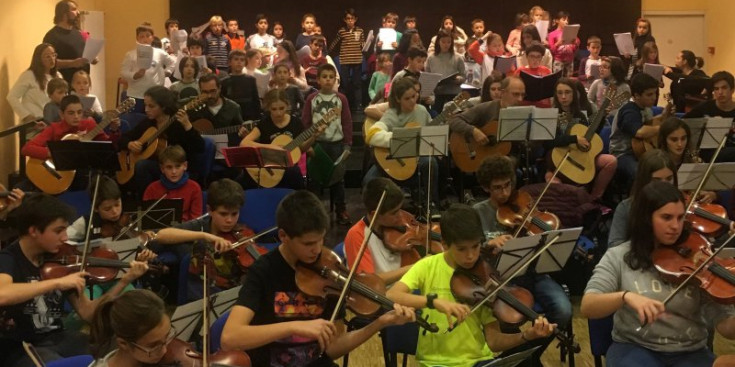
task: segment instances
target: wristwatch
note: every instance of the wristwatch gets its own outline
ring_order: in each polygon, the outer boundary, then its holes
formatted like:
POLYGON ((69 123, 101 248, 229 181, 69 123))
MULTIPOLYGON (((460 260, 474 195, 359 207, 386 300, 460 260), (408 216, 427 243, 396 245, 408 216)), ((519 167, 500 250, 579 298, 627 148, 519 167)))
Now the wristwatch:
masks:
POLYGON ((426 300, 426 307, 430 309, 434 309, 434 300, 439 296, 435 293, 430 293, 426 295, 427 302, 426 300))

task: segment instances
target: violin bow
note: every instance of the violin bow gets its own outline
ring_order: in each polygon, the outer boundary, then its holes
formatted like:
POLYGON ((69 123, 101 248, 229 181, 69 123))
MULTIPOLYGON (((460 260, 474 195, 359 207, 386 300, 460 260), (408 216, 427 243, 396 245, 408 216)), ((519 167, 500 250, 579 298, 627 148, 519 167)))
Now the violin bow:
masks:
POLYGON ((94 212, 98 198, 98 192, 101 174, 100 176, 99 172, 96 176, 95 185, 92 200, 90 211, 89 220, 87 224, 84 246, 82 253, 82 258, 79 272, 84 272, 87 266, 88 251, 90 246, 90 242, 93 225, 94 212))
POLYGON ((231 250, 241 246, 251 241, 253 241, 261 237, 278 229, 278 227, 277 226, 273 226, 254 235, 247 237, 242 238, 232 244, 231 249, 231 250))
MULTIPOLYGON (((733 233, 720 245, 716 249, 712 254, 702 261, 700 265, 671 292, 662 302, 665 305, 677 294, 697 275, 708 265, 709 265, 714 258, 735 238, 735 233, 733 233)), ((639 331, 645 326, 649 325, 649 323, 645 322, 635 330, 639 331)))
POLYGON ((527 222, 529 221, 533 213, 536 209, 538 205, 553 181, 558 174, 561 168, 567 161, 570 155, 570 150, 568 150, 555 170, 552 176, 548 181, 539 196, 535 200, 533 205, 524 217, 522 222, 518 226, 518 227, 513 235, 513 238, 517 238, 527 222))
POLYGON ((123 228, 118 235, 113 238, 113 241, 117 241, 124 235, 141 222, 143 218, 159 204, 163 199, 167 197, 168 193, 164 193, 161 197, 154 202, 133 221, 123 228))
POLYGON ((22 341, 22 345, 26 353, 36 367, 45 367, 45 365, 41 357, 33 345, 25 341, 22 341))
POLYGON ((353 266, 351 267, 347 264, 350 269, 348 276, 345 280, 342 290, 332 314, 330 322, 334 322, 346 296, 348 290, 356 272, 367 246, 366 246, 373 233, 373 226, 379 213, 386 195, 387 190, 383 190, 382 194, 368 227, 368 233, 363 240, 359 250, 353 266))
POLYGON ((208 280, 207 271, 208 273, 206 254, 202 261, 203 277, 203 290, 202 321, 202 366, 209 366, 208 362, 209 350, 209 337, 208 335, 210 326, 208 320, 208 309, 209 305, 208 292, 208 280))
POLYGON ((697 188, 691 196, 687 204, 685 213, 689 213, 697 197, 701 191, 710 174, 714 164, 717 158, 724 146, 727 139, 727 135, 724 135, 719 144, 717 149, 713 155, 699 183, 697 188))
MULTIPOLYGON (((551 246, 559 240, 561 236, 561 233, 557 233, 555 237, 550 240, 542 247, 530 258, 524 263, 520 266, 509 276, 499 284, 494 281, 496 285, 495 289, 479 302, 470 310, 470 314, 474 313, 490 300, 514 278, 530 264, 539 257, 551 246)), ((454 328, 453 326, 445 331, 445 333, 452 331, 454 328)))

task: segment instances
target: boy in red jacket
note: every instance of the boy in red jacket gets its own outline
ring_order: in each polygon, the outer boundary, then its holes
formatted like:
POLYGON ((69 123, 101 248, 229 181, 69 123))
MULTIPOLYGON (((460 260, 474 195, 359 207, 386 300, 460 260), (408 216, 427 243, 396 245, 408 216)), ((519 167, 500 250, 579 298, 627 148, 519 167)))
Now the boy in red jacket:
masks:
POLYGON ((159 180, 151 183, 144 192, 143 201, 160 199, 165 193, 167 199, 183 199, 183 207, 182 220, 187 221, 198 217, 202 215, 202 191, 200 187, 194 180, 190 180, 188 176, 186 154, 184 150, 181 146, 176 145, 165 148, 158 156, 162 175, 159 180))

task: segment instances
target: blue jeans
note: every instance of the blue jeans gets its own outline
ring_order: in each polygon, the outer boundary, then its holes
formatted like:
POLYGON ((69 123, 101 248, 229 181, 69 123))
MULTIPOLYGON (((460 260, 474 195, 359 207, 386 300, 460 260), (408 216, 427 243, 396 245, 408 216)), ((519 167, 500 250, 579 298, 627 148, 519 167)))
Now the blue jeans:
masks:
POLYGON ((344 64, 340 65, 340 71, 341 81, 340 88, 342 92, 348 99, 351 109, 356 109, 363 104, 361 103, 362 95, 361 87, 362 81, 362 63, 358 64, 344 64))
POLYGON ((636 344, 613 342, 606 354, 606 365, 610 367, 624 366, 627 367, 680 367, 712 366, 716 356, 709 350, 705 348, 696 351, 688 352, 668 353, 652 351, 636 344))
POLYGON ((617 157, 617 180, 621 181, 625 188, 630 189, 636 174, 638 164, 638 160, 633 153, 625 153, 617 157))
POLYGON ((548 275, 537 275, 523 275, 513 279, 512 284, 528 289, 533 294, 535 302, 539 304, 543 309, 545 313, 545 317, 552 323, 556 323, 560 329, 565 330, 572 317, 572 307, 569 299, 561 286, 548 275))
MULTIPOLYGON (((438 165, 436 159, 425 157, 420 157, 419 159, 417 171, 412 177, 399 183, 414 187, 418 186, 420 182, 423 191, 427 187, 429 172, 429 167, 431 167, 431 199, 433 202, 437 202, 439 197, 438 193, 439 175, 438 165), (419 175, 422 179, 419 181, 419 175)), ((377 164, 373 164, 368 170, 362 180, 362 186, 365 187, 367 183, 373 179, 387 176, 377 164)), ((425 196, 423 196, 418 200, 424 200, 425 196)))

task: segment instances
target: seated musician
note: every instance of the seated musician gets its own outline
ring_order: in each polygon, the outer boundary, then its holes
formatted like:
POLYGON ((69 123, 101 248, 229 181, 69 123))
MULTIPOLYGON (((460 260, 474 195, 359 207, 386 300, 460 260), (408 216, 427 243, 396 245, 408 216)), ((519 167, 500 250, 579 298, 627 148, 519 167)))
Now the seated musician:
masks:
POLYGON ((490 143, 488 137, 479 129, 489 121, 498 120, 501 109, 518 105, 522 103, 525 96, 525 86, 522 80, 514 76, 504 78, 500 83, 501 95, 501 99, 481 103, 465 111, 450 118, 448 122, 451 131, 462 134, 468 139, 474 139, 477 143, 484 144, 490 143))
POLYGON ((555 326, 542 317, 534 321, 534 326, 522 331, 508 334, 501 331, 499 324, 488 307, 480 307, 476 313, 470 313, 470 307, 456 302, 450 288, 450 280, 456 268, 471 269, 479 260, 481 244, 484 238, 479 216, 471 207, 461 204, 455 204, 442 214, 441 223, 442 240, 447 250, 443 253, 429 256, 420 260, 396 283, 389 289, 387 296, 396 302, 418 309, 423 308, 423 315, 428 315, 428 321, 438 325, 439 333, 419 333, 416 357, 421 366, 482 366, 494 357, 494 353, 501 352, 522 345, 529 341, 549 336, 555 326), (412 294, 413 289, 419 289, 420 295, 412 294), (451 332, 443 332, 451 327, 451 332))
MULTIPOLYGON (((713 98, 706 101, 695 107, 684 115, 684 118, 711 117, 723 117, 732 119, 735 118, 735 102, 733 99, 733 94, 735 90, 735 79, 731 73, 727 71, 718 71, 712 75, 711 80, 713 98)), ((735 161, 735 129, 731 129, 728 135, 728 139, 725 146, 716 159, 719 162, 731 162, 735 161)), ((702 151, 703 158, 708 162, 714 150, 702 151)))
POLYGON ((281 243, 277 249, 260 257, 249 271, 246 281, 224 327, 221 340, 223 350, 246 350, 254 366, 334 366, 333 360, 352 350, 369 339, 378 331, 387 325, 402 324, 415 318, 412 309, 395 304, 395 309, 381 316, 365 327, 354 331, 345 332, 343 322, 344 312, 340 311, 340 317, 333 323, 328 320, 336 306, 336 297, 322 298, 308 296, 300 291, 295 281, 297 262, 311 263, 318 260, 323 248, 324 238, 329 225, 329 218, 321 201, 313 194, 307 191, 296 191, 283 199, 277 210, 278 235, 281 243))
POLYGON ((223 254, 214 256, 214 262, 217 272, 217 276, 214 280, 215 285, 219 290, 232 288, 241 284, 247 270, 239 266, 237 256, 232 252, 225 252, 230 249, 231 243, 239 239, 241 228, 238 224, 240 210, 245 201, 244 191, 238 183, 229 179, 223 179, 211 183, 207 191, 207 215, 182 223, 171 228, 164 228, 157 232, 155 239, 158 245, 153 247, 159 252, 170 247, 180 258, 187 254, 192 254, 187 289, 187 300, 194 300, 202 298, 201 267, 201 262, 206 252, 214 250, 223 254))
MULTIPOLYGON (((21 154, 28 157, 42 160, 51 159, 51 154, 47 144, 50 141, 59 141, 67 135, 74 134, 82 136, 97 126, 93 118, 83 118, 83 106, 78 96, 74 95, 69 95, 62 98, 60 106, 62 120, 57 123, 52 123, 32 139, 25 144, 21 149, 21 154)), ((119 136, 119 120, 113 124, 115 131, 112 136, 108 135, 104 131, 100 131, 92 140, 99 141, 111 141, 114 143, 121 137, 119 136)), ((72 190, 81 190, 87 187, 87 179, 86 175, 80 174, 75 176, 75 179, 71 187, 72 190)))
MULTIPOLYGON (((272 143, 278 136, 285 135, 293 139, 297 137, 304 131, 304 127, 299 116, 289 113, 290 109, 287 93, 280 89, 274 89, 266 93, 264 100, 265 116, 241 142, 240 146, 283 150, 283 147, 272 143)), ((303 174, 298 166, 294 166, 285 168, 283 177, 277 186, 295 189, 305 189, 303 174)), ((260 186, 255 178, 245 174, 241 182, 244 188, 256 188, 260 186)), ((302 151, 310 150, 315 138, 313 137, 300 146, 302 151)))
MULTIPOLYGON (((391 88, 392 92, 389 96, 389 108, 375 124, 367 131, 366 142, 370 147, 389 148, 394 129, 403 127, 410 122, 414 122, 422 126, 427 126, 432 119, 424 105, 416 104, 419 93, 415 86, 415 80, 411 77, 403 77, 394 82, 391 88)), ((431 165, 431 200, 436 206, 438 201, 438 166, 435 159, 427 157, 419 157, 417 172, 405 182, 416 186, 420 172, 422 187, 427 187, 429 174, 429 165, 431 165)), ((373 165, 367 172, 362 181, 364 186, 373 179, 384 175, 381 168, 377 165, 373 165)))
POLYGON ((96 359, 89 367, 134 366, 138 367, 149 366, 158 364, 167 352, 167 347, 177 334, 172 325, 164 304, 163 300, 154 293, 147 290, 134 290, 116 297, 104 297, 93 316, 90 339, 92 354, 96 359))
MULTIPOLYGON (((368 212, 362 219, 352 226, 345 237, 344 248, 348 266, 353 267, 361 245, 365 237, 369 235, 369 226, 377 207, 383 192, 385 193, 382 206, 379 210, 372 228, 373 232, 368 242, 367 247, 357 268, 357 272, 373 273, 377 275, 387 284, 395 283, 404 275, 411 265, 406 263, 403 257, 404 252, 398 252, 389 248, 383 241, 384 228, 402 226, 401 211, 404 199, 403 191, 392 181, 386 178, 374 178, 363 189, 363 202, 368 212)), ((416 251, 408 247, 404 253, 412 253, 416 251)))
MULTIPOLYGON (((617 173, 622 180, 623 187, 630 187, 636 171, 638 160, 633 151, 632 146, 632 138, 646 139, 655 138, 659 130, 659 126, 644 125, 647 121, 652 120, 651 107, 655 104, 659 83, 656 79, 646 73, 639 73, 631 81, 631 92, 633 99, 619 109, 613 120, 610 141, 610 154, 614 155, 618 160, 617 173)), ((660 118, 665 119, 668 115, 668 108, 660 118)))
MULTIPOLYGON (((158 129, 165 128, 161 136, 165 138, 168 145, 181 145, 190 161, 194 155, 204 152, 204 141, 201 136, 193 127, 186 111, 182 109, 177 111, 177 102, 175 93, 161 86, 155 86, 150 88, 145 92, 144 99, 146 118, 130 131, 122 135, 119 142, 120 149, 135 153, 139 153, 145 149, 144 143, 141 139, 146 131, 150 128, 158 129), (172 119, 175 120, 166 129, 166 124, 172 119)), ((151 157, 137 162, 134 167, 123 167, 123 169, 134 169, 134 183, 136 192, 141 196, 150 183, 160 178, 161 172, 158 162, 157 157, 151 157)), ((164 142, 159 139, 159 147, 164 142)))
POLYGON ((146 189, 143 196, 143 201, 155 201, 166 195, 166 199, 179 199, 183 200, 182 221, 190 221, 202 215, 202 190, 198 183, 190 179, 187 170, 188 164, 186 158, 186 154, 182 147, 175 145, 167 147, 158 154, 158 157, 162 174, 160 179, 151 183, 146 189))
MULTIPOLYGON (((86 284, 84 272, 74 272, 64 277, 41 280, 41 267, 43 260, 54 255, 67 239, 66 229, 74 211, 57 198, 42 193, 27 197, 17 211, 18 229, 21 238, 0 252, 0 366, 35 366, 24 351, 21 341, 32 342, 45 362, 87 353, 88 342, 86 336, 76 331, 65 330, 62 321, 63 303, 67 300, 84 321, 91 321, 93 312, 99 303, 99 299, 92 301, 83 293, 86 284)), ((147 263, 134 261, 129 272, 125 274, 108 294, 115 295, 147 270, 147 263)))
MULTIPOLYGON (((561 78, 556 85, 552 104, 559 109, 559 119, 555 139, 546 143, 545 147, 549 150, 558 147, 564 147, 572 145, 585 149, 590 148, 590 142, 582 135, 570 135, 571 128, 576 124, 590 125, 588 118, 581 110, 579 90, 577 85, 579 82, 569 78, 561 78)), ((590 193, 593 200, 600 200, 615 173, 617 165, 617 159, 609 154, 598 154, 595 160, 595 166, 596 172, 590 193)), ((548 166, 545 179, 550 180, 556 167, 548 166)), ((562 179, 558 175, 553 182, 561 183, 562 179)), ((597 133, 604 125, 600 123, 597 133)))
POLYGON ((662 301, 670 296, 676 285, 669 282, 654 266, 654 253, 677 246, 688 240, 688 232, 684 227, 685 201, 683 195, 675 186, 664 182, 652 181, 637 192, 631 208, 630 241, 608 250, 595 268, 593 275, 588 283, 581 304, 581 312, 586 317, 596 319, 614 314, 613 341, 606 354, 607 365, 612 367, 661 366, 711 366, 716 358, 707 346, 708 330, 712 325, 726 339, 735 339, 735 309, 730 305, 716 304, 706 291, 698 288, 695 282, 687 285, 665 305, 662 301))
MULTIPOLYGON (((257 96, 257 89, 254 96, 257 109, 245 106, 235 100, 241 92, 238 78, 243 77, 255 79, 249 76, 240 74, 230 76, 221 81, 215 74, 208 74, 200 77, 198 82, 201 97, 206 102, 206 107, 190 113, 190 121, 196 124, 200 121, 208 121, 214 129, 218 129, 232 127, 236 130, 228 134, 228 146, 238 146, 240 141, 248 132, 247 128, 243 126, 243 112, 247 108, 254 111, 244 117, 250 119, 260 119, 260 102, 257 96)), ((211 181, 224 177, 236 180, 242 169, 227 166, 224 160, 215 160, 211 175, 211 181)), ((214 134, 210 131, 200 131, 205 135, 214 134)), ((231 61, 238 58, 231 54, 231 61)), ((236 50, 232 53, 244 53, 240 50, 236 50)), ((254 80, 252 88, 255 89, 254 80)))
MULTIPOLYGON (((505 156, 495 156, 484 159, 476 175, 478 183, 489 196, 487 200, 476 203, 473 207, 480 216, 483 230, 488 240, 487 245, 493 248, 502 249, 503 245, 512 237, 506 233, 512 230, 500 224, 496 214, 498 208, 504 205, 513 205, 512 200, 517 195, 515 170, 512 158, 505 156)), ((513 279, 512 283, 528 290, 532 293, 537 303, 541 306, 550 322, 557 324, 561 330, 566 328, 572 318, 572 307, 568 297, 561 286, 548 275, 540 275, 527 270, 526 274, 513 279)), ((543 348, 539 349, 534 358, 539 358, 543 348)), ((551 339, 547 339, 544 345, 548 345, 551 339)))

